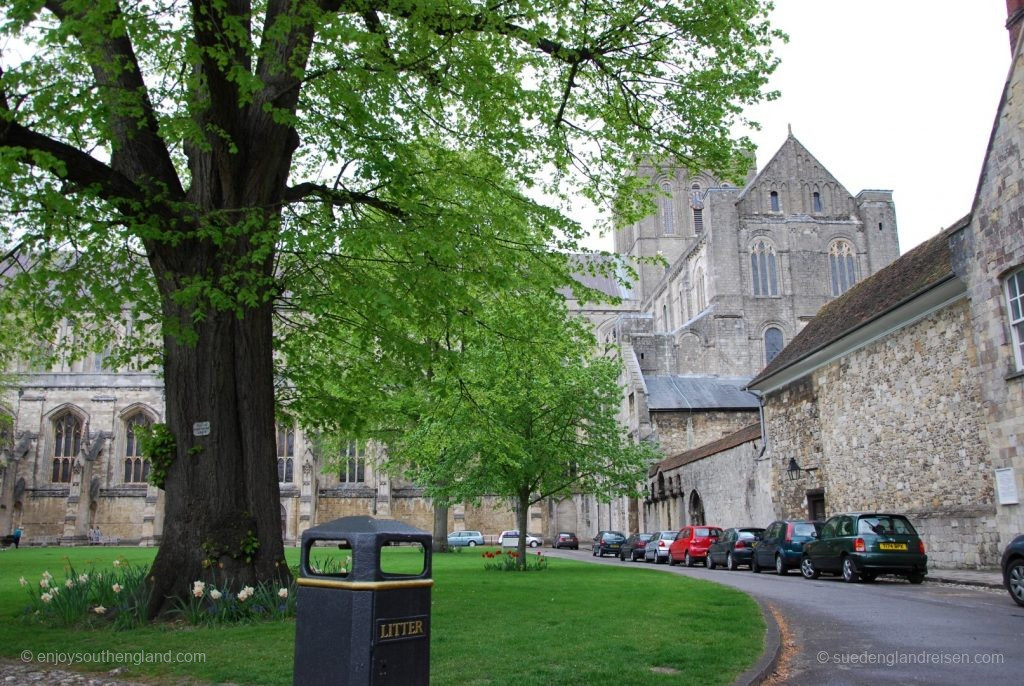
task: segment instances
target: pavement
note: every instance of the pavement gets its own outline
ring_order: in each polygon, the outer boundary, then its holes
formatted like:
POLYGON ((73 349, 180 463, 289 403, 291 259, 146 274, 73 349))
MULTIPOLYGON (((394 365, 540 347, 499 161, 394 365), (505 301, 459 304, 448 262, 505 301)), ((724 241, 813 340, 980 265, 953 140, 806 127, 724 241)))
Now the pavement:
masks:
POLYGON ((946 569, 929 567, 926 581, 957 584, 989 588, 1004 588, 1002 572, 997 568, 977 570, 961 569, 946 569))

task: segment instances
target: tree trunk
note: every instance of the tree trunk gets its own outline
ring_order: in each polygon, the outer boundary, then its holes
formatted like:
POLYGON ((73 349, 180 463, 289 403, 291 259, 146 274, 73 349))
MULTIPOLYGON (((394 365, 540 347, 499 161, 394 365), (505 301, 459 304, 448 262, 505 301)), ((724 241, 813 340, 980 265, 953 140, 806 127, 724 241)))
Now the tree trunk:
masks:
MULTIPOLYGON (((152 617, 173 607, 173 597, 187 597, 195 580, 238 588, 263 582, 289 582, 290 573, 284 559, 280 523, 280 499, 276 464, 272 348, 272 302, 238 315, 231 311, 208 311, 205 318, 194 325, 199 339, 191 345, 165 333, 164 338, 166 398, 166 422, 176 441, 176 451, 165 480, 165 517, 162 543, 149 575, 152 593, 148 612, 152 617)), ((180 321, 190 313, 165 300, 165 314, 180 321)))
POLYGON ((448 552, 447 538, 448 532, 448 519, 449 507, 447 503, 434 498, 433 503, 433 541, 432 548, 434 553, 444 552, 448 552))
POLYGON ((529 492, 524 493, 520 492, 518 499, 517 526, 519 533, 517 552, 517 566, 519 570, 525 571, 526 553, 527 528, 530 500, 530 496, 529 492))

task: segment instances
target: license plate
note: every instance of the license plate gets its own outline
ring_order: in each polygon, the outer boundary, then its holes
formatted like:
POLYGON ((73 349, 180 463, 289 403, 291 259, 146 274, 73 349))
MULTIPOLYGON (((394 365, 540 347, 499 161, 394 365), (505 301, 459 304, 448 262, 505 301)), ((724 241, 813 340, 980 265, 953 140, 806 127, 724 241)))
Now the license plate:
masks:
POLYGON ((907 543, 879 543, 879 548, 882 550, 907 551, 907 543))

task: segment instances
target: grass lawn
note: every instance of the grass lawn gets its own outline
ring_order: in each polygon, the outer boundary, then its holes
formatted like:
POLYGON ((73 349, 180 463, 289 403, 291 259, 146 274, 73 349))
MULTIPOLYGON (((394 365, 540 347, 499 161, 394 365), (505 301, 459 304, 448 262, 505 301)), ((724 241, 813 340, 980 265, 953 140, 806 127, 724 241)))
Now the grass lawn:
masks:
MULTIPOLYGON (((609 566, 551 558, 549 570, 521 574, 483 570, 482 549, 434 556, 431 632, 431 683, 436 684, 620 684, 625 683, 728 684, 760 656, 765 626, 755 601, 741 593, 718 585, 633 565, 609 566), (671 673, 652 672, 651 668, 668 668, 671 673)), ((143 565, 155 556, 154 548, 24 548, 0 553, 0 656, 18 661, 22 652, 205 652, 205 663, 128 665, 124 675, 162 677, 169 682, 193 680, 239 684, 291 684, 295 621, 212 628, 180 628, 168 623, 131 631, 54 629, 21 620, 28 596, 17 580, 23 575, 34 584, 46 569, 62 584, 66 557, 82 572, 92 562, 105 569, 118 557, 143 565)), ((74 669, 110 670, 120 662, 76 664, 74 669)), ((289 549, 289 563, 297 563, 298 549, 289 549)))

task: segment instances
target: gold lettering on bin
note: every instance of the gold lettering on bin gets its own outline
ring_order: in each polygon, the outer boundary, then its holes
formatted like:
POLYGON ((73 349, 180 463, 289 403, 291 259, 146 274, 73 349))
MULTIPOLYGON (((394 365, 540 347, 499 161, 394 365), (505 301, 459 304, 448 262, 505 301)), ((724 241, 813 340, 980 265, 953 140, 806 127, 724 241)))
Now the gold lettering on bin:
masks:
POLYGON ((424 637, 426 636, 426 627, 424 618, 409 618, 378 620, 378 628, 377 641, 388 641, 424 637))

